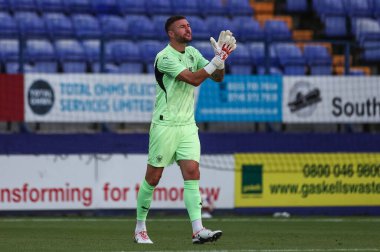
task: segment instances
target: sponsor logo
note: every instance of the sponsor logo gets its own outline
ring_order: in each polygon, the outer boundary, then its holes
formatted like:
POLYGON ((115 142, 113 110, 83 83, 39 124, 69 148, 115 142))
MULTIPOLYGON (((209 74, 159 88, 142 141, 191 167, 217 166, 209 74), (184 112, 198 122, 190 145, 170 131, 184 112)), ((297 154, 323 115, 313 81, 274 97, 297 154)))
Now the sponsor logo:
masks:
POLYGON ((311 116, 316 109, 318 103, 322 101, 320 90, 317 88, 313 88, 309 82, 301 81, 295 83, 293 87, 290 90, 288 100, 288 106, 291 113, 295 113, 298 116, 303 118, 311 116))
POLYGON ((242 168, 242 189, 241 193, 244 195, 261 195, 263 192, 263 181, 262 170, 263 166, 261 164, 259 165, 243 165, 242 168))
POLYGON ((49 83, 43 80, 37 80, 33 82, 28 91, 28 102, 29 106, 34 113, 38 115, 44 115, 48 113, 50 111, 54 104, 54 92, 52 88, 49 84, 49 83))

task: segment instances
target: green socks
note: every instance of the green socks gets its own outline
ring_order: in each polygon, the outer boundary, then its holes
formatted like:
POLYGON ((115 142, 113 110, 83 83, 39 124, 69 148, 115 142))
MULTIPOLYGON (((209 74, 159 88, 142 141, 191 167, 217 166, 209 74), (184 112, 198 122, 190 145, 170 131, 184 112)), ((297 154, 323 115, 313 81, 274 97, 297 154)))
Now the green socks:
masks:
MULTIPOLYGON (((184 183, 184 201, 191 221, 201 219, 201 211, 202 205, 200 193, 199 188, 199 180, 185 180, 184 183)), ((155 187, 148 184, 145 179, 140 186, 137 198, 137 220, 145 221, 149 211, 150 205, 152 200, 155 187)))
POLYGON ((149 211, 150 206, 153 196, 153 192, 155 187, 148 184, 145 179, 144 180, 140 186, 137 198, 137 220, 140 220, 145 221, 149 211))
POLYGON ((185 181, 184 182, 184 201, 191 221, 198 220, 196 219, 201 219, 201 213, 202 203, 199 188, 199 180, 187 180, 185 181))

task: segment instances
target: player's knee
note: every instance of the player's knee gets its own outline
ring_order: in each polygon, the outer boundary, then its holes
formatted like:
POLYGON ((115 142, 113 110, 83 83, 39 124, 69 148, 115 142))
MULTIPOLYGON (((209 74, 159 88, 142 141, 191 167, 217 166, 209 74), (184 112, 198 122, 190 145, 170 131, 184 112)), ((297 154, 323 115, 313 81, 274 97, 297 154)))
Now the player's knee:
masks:
POLYGON ((145 178, 149 185, 153 186, 157 186, 160 180, 161 176, 161 175, 156 174, 145 178))

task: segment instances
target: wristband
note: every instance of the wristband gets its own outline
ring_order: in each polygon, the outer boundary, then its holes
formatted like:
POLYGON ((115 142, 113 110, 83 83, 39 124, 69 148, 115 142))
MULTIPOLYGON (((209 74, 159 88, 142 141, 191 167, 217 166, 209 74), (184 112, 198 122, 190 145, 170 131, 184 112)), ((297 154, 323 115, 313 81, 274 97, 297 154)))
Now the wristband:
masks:
POLYGON ((217 66, 211 61, 210 63, 203 68, 210 76, 217 68, 217 66))

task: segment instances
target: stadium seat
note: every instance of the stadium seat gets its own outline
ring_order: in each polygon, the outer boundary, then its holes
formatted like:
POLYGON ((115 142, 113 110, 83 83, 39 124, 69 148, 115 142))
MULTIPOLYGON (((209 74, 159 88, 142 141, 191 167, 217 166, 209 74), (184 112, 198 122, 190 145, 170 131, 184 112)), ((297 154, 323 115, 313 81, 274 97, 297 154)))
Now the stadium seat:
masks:
POLYGON ((92 9, 95 14, 118 14, 119 12, 118 6, 117 3, 118 0, 91 0, 90 2, 92 5, 92 9))
POLYGON ((112 41, 107 43, 106 46, 110 48, 112 56, 112 61, 118 65, 118 69, 116 69, 116 72, 123 73, 143 73, 143 64, 142 62, 139 48, 135 42, 123 40, 118 41, 112 41))
POLYGON ((266 58, 265 53, 266 55, 265 48, 265 44, 260 42, 255 42, 246 44, 247 45, 250 52, 252 66, 255 68, 255 72, 259 74, 266 74, 266 68, 268 63, 269 70, 268 68, 269 72, 268 74, 282 74, 282 72, 279 67, 279 62, 277 57, 276 52, 273 46, 268 47, 268 58, 266 58))
POLYGON ((137 43, 140 52, 141 60, 145 65, 146 69, 148 73, 154 73, 154 61, 157 53, 166 47, 167 45, 166 43, 155 40, 147 40, 138 42, 137 43))
POLYGON ((24 66, 24 72, 34 72, 53 73, 57 72, 57 67, 56 54, 53 46, 48 40, 40 39, 35 39, 26 41, 25 56, 25 60, 26 64, 24 66))
POLYGON ((227 62, 228 67, 231 74, 241 74, 248 75, 252 73, 252 68, 250 52, 249 47, 242 43, 241 42, 233 53, 232 53, 227 62))
POLYGON ((8 2, 13 12, 24 11, 37 11, 38 9, 34 0, 9 0, 8 2))
POLYGON ((125 22, 128 27, 129 34, 131 35, 131 38, 136 40, 141 39, 154 39, 156 36, 156 31, 154 27, 154 23, 147 17, 142 15, 129 15, 125 17, 125 22))
MULTIPOLYGON (((92 72, 97 73, 101 72, 101 45, 100 40, 84 40, 86 41, 82 41, 82 44, 84 49, 87 62, 90 64, 92 72)), ((112 57, 111 50, 109 46, 105 45, 104 50, 104 62, 105 66, 104 67, 105 72, 110 72, 112 68, 113 69, 115 68, 114 64, 110 63, 112 62, 112 57)))
POLYGON ((75 32, 77 38, 80 39, 89 39, 100 38, 102 34, 101 35, 101 30, 100 25, 97 18, 93 17, 92 15, 84 14, 73 14, 71 17, 75 32))
POLYGON ((237 39, 237 40, 242 42, 249 41, 263 41, 265 37, 264 31, 256 20, 251 17, 247 17, 243 16, 244 17, 236 17, 232 20, 233 26, 235 30, 233 30, 234 35, 237 39))
POLYGON ((331 37, 343 37, 347 36, 348 32, 347 31, 346 18, 341 16, 328 16, 323 19, 324 25, 325 23, 325 28, 324 32, 326 36, 331 37))
POLYGON ((349 17, 371 17, 372 13, 372 10, 368 1, 366 0, 346 0, 345 3, 345 5, 346 11, 349 17))
POLYGON ((195 41, 197 42, 192 42, 191 45, 197 49, 202 54, 204 58, 210 61, 215 55, 213 50, 209 41, 195 41))
POLYGON ((304 56, 306 60, 306 62, 310 68, 310 71, 311 75, 331 75, 332 73, 332 59, 326 47, 321 45, 305 45, 304 48, 304 56))
POLYGON ((314 0, 314 2, 320 2, 315 5, 319 6, 317 8, 320 15, 321 16, 344 16, 346 15, 346 11, 344 3, 344 1, 348 1, 346 0, 314 0))
POLYGON ((170 17, 167 15, 156 15, 158 16, 154 16, 151 18, 155 32, 155 39, 160 40, 166 40, 168 39, 168 35, 167 35, 164 27, 166 20, 170 17))
POLYGON ((208 40, 210 36, 210 32, 204 20, 198 16, 187 16, 187 20, 189 21, 191 27, 195 27, 192 30, 193 40, 208 40))
POLYGON ((354 27, 353 32, 356 38, 356 39, 360 46, 366 48, 371 47, 370 45, 374 42, 379 42, 380 40, 380 24, 377 20, 369 18, 358 18, 353 21, 352 27, 353 26, 354 27))
POLYGON ((146 13, 151 16, 156 15, 168 15, 173 13, 171 6, 171 0, 157 0, 153 1, 147 1, 146 4, 146 8, 147 12, 146 13))
POLYGON ((20 56, 19 49, 19 42, 18 40, 8 39, 2 39, 4 40, 0 40, 0 61, 3 62, 5 68, 5 72, 10 74, 13 73, 18 73, 19 71, 19 54, 20 56))
POLYGON ((201 14, 202 14, 204 18, 214 15, 223 16, 228 16, 228 13, 226 5, 220 0, 198 0, 199 6, 201 6, 200 11, 201 9, 201 14))
POLYGON ((91 0, 64 0, 63 2, 68 13, 82 13, 91 14, 92 12, 91 0))
POLYGON ((226 8, 228 13, 231 17, 242 16, 253 16, 254 12, 251 6, 250 5, 249 0, 227 0, 226 8))
POLYGON ((211 16, 205 19, 205 23, 209 31, 209 37, 212 36, 217 40, 217 39, 219 36, 220 31, 224 30, 228 30, 227 29, 232 31, 236 30, 235 25, 230 19, 226 17, 216 16, 211 16))
POLYGON ((128 26, 123 18, 120 17, 115 15, 101 15, 99 19, 100 21, 102 33, 104 37, 108 39, 113 38, 126 38, 131 36, 130 32, 129 31, 128 26))
POLYGON ((284 70, 284 74, 289 75, 305 75, 305 59, 299 47, 292 43, 280 43, 273 45, 276 51, 276 55, 278 56, 279 62, 281 66, 284 70))
POLYGON ((0 12, 0 38, 15 38, 19 36, 19 32, 16 20, 8 13, 4 12, 0 12))
POLYGON ((8 0, 0 0, 0 10, 6 12, 7 12, 11 11, 11 7, 9 3, 8 4, 8 0))
POLYGON ((48 12, 62 12, 62 13, 66 11, 66 9, 62 2, 65 0, 35 0, 36 2, 37 8, 41 14, 48 12))
POLYGON ((198 1, 194 0, 184 0, 180 1, 176 0, 171 0, 171 2, 173 13, 179 14, 182 15, 199 15, 200 11, 199 5, 198 1))
POLYGON ((48 13, 43 15, 45 22, 46 26, 51 39, 53 40, 63 38, 71 38, 75 36, 75 33, 74 28, 72 22, 68 17, 61 13, 48 13))
POLYGON ((47 31, 44 20, 38 16, 35 12, 18 12, 14 14, 15 18, 16 19, 22 36, 27 38, 32 37, 41 37, 46 38, 47 34, 48 34, 47 31))
POLYGON ((369 3, 371 4, 370 6, 373 11, 373 14, 375 18, 380 18, 380 0, 373 0, 369 3))
POLYGON ((264 26, 264 30, 266 38, 269 41, 291 40, 292 39, 292 35, 290 30, 285 22, 281 20, 266 20, 264 26))
POLYGON ((120 13, 124 15, 133 14, 146 14, 146 1, 149 1, 147 0, 137 0, 139 1, 133 0, 118 0, 117 2, 120 13))
POLYGON ((289 12, 294 13, 298 13, 307 12, 308 10, 308 1, 306 0, 286 0, 286 10, 289 12))
POLYGON ((82 73, 86 72, 86 57, 83 46, 76 40, 69 39, 67 40, 61 40, 55 41, 55 48, 57 55, 57 57, 62 67, 63 72, 67 73, 82 73))

